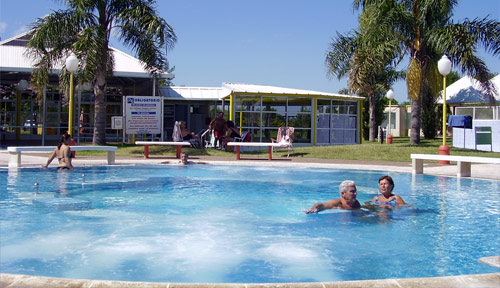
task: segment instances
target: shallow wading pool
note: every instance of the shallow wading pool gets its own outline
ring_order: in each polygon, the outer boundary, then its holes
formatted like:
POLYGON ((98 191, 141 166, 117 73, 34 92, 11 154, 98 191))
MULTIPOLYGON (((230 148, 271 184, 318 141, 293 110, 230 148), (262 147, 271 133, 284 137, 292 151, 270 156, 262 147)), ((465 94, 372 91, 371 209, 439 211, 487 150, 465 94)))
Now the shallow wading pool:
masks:
POLYGON ((357 182, 359 202, 369 201, 377 192, 377 180, 384 172, 314 168, 252 167, 201 165, 178 166, 170 165, 137 165, 76 168, 75 172, 57 173, 52 169, 23 169, 16 171, 0 170, 0 177, 0 208, 0 270, 5 273, 127 281, 237 283, 332 281, 439 276, 499 272, 499 269, 477 262, 478 258, 500 254, 500 182, 427 176, 390 173, 396 184, 394 191, 413 206, 394 210, 356 211, 333 210, 307 215, 300 210, 338 196, 338 186, 345 178, 357 182))

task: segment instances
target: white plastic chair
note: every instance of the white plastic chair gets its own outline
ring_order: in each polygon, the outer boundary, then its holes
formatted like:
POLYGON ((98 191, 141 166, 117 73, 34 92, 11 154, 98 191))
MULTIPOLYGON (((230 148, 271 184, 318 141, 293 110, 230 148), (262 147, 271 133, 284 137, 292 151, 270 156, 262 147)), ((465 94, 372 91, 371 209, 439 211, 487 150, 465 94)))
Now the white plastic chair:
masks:
POLYGON ((294 127, 281 127, 278 129, 277 138, 275 139, 271 138, 272 143, 277 143, 282 144, 282 147, 286 147, 288 150, 287 158, 289 158, 290 151, 291 149, 293 153, 293 143, 294 127))

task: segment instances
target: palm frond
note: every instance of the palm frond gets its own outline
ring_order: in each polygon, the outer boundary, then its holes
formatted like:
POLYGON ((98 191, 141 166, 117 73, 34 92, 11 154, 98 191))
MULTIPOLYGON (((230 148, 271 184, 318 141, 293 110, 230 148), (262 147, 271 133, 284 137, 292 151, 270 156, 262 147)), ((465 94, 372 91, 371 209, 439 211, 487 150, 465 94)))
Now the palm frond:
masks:
POLYGON ((348 73, 353 55, 356 50, 358 45, 356 41, 355 32, 350 33, 352 34, 345 34, 337 33, 337 37, 333 39, 329 46, 326 56, 325 63, 327 67, 327 75, 330 77, 336 77, 339 79, 346 75, 348 73))
POLYGON ((492 101, 494 97, 495 88, 489 81, 489 70, 485 62, 477 56, 477 48, 481 46, 488 52, 495 56, 500 56, 500 22, 486 18, 482 19, 466 20, 461 23, 453 23, 435 30, 433 34, 429 37, 430 43, 436 50, 446 51, 453 63, 459 67, 463 73, 473 76, 480 81, 483 92, 489 96, 492 101))
POLYGON ((173 28, 163 19, 157 16, 149 1, 138 1, 142 4, 124 10, 120 12, 115 21, 121 32, 120 37, 126 45, 137 51, 138 58, 145 63, 145 68, 153 73, 160 73, 167 62, 166 55, 167 51, 172 48, 177 39, 173 28), (162 46, 166 48, 164 52, 162 46))

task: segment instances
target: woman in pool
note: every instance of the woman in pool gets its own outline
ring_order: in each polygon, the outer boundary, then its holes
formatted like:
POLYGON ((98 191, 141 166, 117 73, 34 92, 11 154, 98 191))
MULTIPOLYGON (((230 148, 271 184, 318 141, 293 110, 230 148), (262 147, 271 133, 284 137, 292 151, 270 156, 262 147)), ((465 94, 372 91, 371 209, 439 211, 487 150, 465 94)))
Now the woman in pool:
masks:
POLYGON ((57 171, 68 170, 74 170, 71 162, 72 154, 69 146, 71 137, 68 133, 64 133, 61 137, 61 139, 58 145, 49 158, 46 164, 41 166, 45 168, 49 166, 53 159, 57 157, 59 163, 58 166, 57 171))
POLYGON ((392 193, 394 186, 394 182, 392 177, 386 175, 379 178, 379 190, 381 194, 374 197, 371 201, 374 205, 379 205, 390 206, 394 207, 398 204, 406 204, 404 200, 399 196, 392 193))

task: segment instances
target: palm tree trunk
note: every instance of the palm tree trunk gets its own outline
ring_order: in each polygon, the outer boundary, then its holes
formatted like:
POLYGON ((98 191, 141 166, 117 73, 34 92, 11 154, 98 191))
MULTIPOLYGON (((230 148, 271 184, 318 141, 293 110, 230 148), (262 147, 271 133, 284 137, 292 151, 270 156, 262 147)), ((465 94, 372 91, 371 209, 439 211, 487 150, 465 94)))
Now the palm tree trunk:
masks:
POLYGON ((94 124, 93 145, 106 145, 105 129, 106 111, 105 94, 106 96, 105 85, 105 73, 99 69, 96 76, 96 83, 94 87, 95 97, 95 107, 94 124))
POLYGON ((369 94, 369 141, 371 142, 375 142, 376 129, 375 124, 375 96, 373 92, 369 94))
POLYGON ((411 111, 410 132, 410 144, 420 144, 420 140, 421 112, 421 97, 418 97, 418 99, 411 100, 411 111))
MULTIPOLYGON (((427 81, 428 77, 429 62, 427 58, 423 57, 418 60, 421 64, 420 77, 420 86, 418 92, 418 98, 411 101, 411 110, 410 135, 410 144, 420 144, 420 134, 422 118, 422 102, 428 92, 430 88, 429 81, 427 81)), ((424 49, 422 47, 420 52, 424 55, 426 54, 424 49)))

